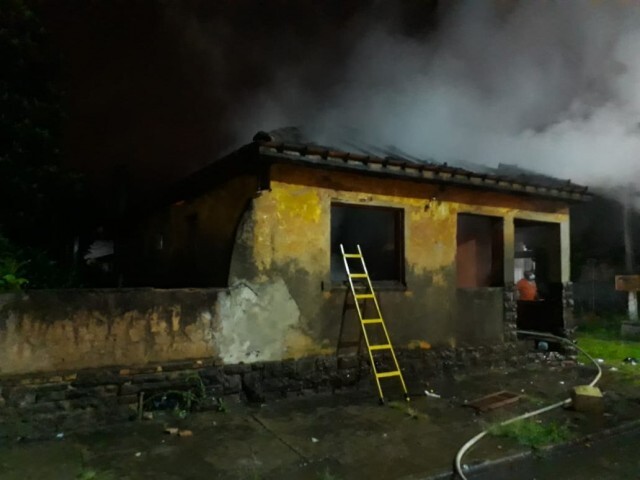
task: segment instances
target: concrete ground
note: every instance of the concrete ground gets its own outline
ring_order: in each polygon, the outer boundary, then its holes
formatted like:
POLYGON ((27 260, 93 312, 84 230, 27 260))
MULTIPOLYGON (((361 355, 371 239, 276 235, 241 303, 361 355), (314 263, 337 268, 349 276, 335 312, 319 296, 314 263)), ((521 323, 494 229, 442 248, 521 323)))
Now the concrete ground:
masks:
MULTIPOLYGON (((388 391, 399 400, 380 407, 371 386, 347 393, 290 398, 260 406, 229 404, 226 412, 196 413, 181 419, 169 412, 157 412, 152 420, 136 422, 89 434, 69 434, 47 441, 0 446, 0 480, 49 479, 148 479, 161 480, 184 479, 307 479, 311 480, 364 479, 419 479, 450 471, 456 451, 471 437, 492 423, 564 398, 572 385, 589 383, 594 374, 591 368, 537 363, 517 371, 500 369, 472 375, 457 375, 426 381, 409 380, 412 402, 405 404, 398 392, 388 391), (524 395, 519 403, 487 414, 478 414, 464 402, 500 390, 507 390, 524 395), (193 436, 179 437, 164 433, 166 426, 191 430, 193 436), (435 391, 441 398, 424 396, 425 388, 435 391)), ((612 372, 606 372, 602 382, 606 406, 604 414, 586 415, 567 410, 558 410, 543 417, 545 422, 552 421, 567 425, 576 438, 636 420, 640 414, 640 392, 636 385, 628 385, 612 372)), ((528 449, 502 437, 487 437, 463 461, 469 465, 514 454, 528 449)))

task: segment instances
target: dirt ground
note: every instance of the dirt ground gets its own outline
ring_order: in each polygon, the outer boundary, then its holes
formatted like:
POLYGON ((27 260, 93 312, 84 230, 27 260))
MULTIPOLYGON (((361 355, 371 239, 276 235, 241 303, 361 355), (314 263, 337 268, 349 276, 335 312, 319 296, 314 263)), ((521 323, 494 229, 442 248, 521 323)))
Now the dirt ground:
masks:
MULTIPOLYGON (((517 370, 499 369, 468 375, 456 375, 425 381, 409 378, 412 401, 406 405, 399 395, 384 406, 378 405, 372 385, 348 393, 291 398, 259 406, 229 404, 226 412, 195 413, 181 419, 169 412, 156 413, 152 420, 136 422, 89 434, 70 434, 47 441, 0 445, 0 480, 47 479, 147 479, 162 480, 185 479, 286 479, 317 480, 358 479, 415 479, 450 471, 454 456, 464 442, 492 423, 567 397, 570 386, 588 383, 594 375, 594 368, 534 362, 527 368, 517 370), (465 405, 467 401, 500 390, 508 390, 523 396, 515 405, 482 414, 465 405), (191 430, 193 436, 179 437, 164 433, 167 426, 191 430), (424 389, 437 393, 441 398, 425 397, 424 389)), ((601 386, 605 394, 605 412, 601 414, 581 414, 568 409, 558 410, 543 417, 545 423, 551 421, 568 426, 574 438, 605 430, 640 418, 640 390, 605 369, 601 386)), ((463 459, 467 466, 521 452, 528 448, 501 437, 487 437, 463 459)))

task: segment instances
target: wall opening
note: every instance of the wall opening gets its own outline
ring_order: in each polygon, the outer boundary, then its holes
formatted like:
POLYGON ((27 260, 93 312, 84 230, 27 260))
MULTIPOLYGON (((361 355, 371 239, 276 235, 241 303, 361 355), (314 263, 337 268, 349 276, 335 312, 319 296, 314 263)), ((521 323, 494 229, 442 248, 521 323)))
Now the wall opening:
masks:
POLYGON ((457 251, 456 255, 457 283, 458 288, 475 288, 503 286, 504 278, 503 218, 469 214, 459 214, 457 220, 457 251))
MULTIPOLYGON (((340 244, 344 245, 346 252, 357 252, 357 244, 361 247, 371 279, 377 282, 388 282, 392 284, 404 284, 404 210, 395 208, 352 205, 333 203, 331 207, 331 283, 344 283, 347 279, 344 265, 340 250, 340 244)), ((353 262, 349 265, 355 267, 358 262, 353 262)))
POLYGON ((556 223, 540 222, 516 219, 514 223, 515 231, 515 243, 514 276, 519 294, 518 305, 518 326, 523 329, 545 331, 562 334, 563 324, 561 258, 560 225, 556 223), (535 298, 530 298, 531 287, 527 288, 527 282, 523 279, 527 271, 534 272, 535 298))
POLYGON ((515 265, 514 277, 516 282, 523 278, 525 270, 534 270, 539 287, 544 289, 547 284, 556 284, 561 283, 560 225, 555 223, 529 221, 516 219, 514 223, 515 229, 515 265))

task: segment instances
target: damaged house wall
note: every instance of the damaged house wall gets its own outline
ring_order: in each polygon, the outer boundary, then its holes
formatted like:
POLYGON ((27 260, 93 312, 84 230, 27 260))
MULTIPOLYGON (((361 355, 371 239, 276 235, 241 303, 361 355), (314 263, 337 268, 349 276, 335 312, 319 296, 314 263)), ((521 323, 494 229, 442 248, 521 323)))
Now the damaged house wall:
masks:
POLYGON ((132 415, 140 395, 185 387, 187 376, 197 374, 203 380, 207 395, 233 395, 259 401, 292 393, 331 391, 370 379, 366 360, 355 355, 361 327, 353 309, 344 308, 348 292, 339 274, 338 242, 360 243, 375 282, 382 310, 401 364, 409 379, 476 365, 492 366, 517 363, 522 358, 515 346, 516 311, 514 260, 518 225, 526 221, 552 225, 559 253, 553 273, 564 286, 562 301, 570 307, 569 260, 569 211, 565 200, 434 181, 423 181, 277 161, 260 153, 260 145, 253 143, 184 183, 158 210, 135 223, 127 243, 120 246, 129 267, 124 279, 130 284, 153 286, 190 285, 226 287, 172 290, 148 288, 92 291, 38 291, 0 296, 0 406, 0 419, 54 413, 62 418, 53 429, 77 415, 81 424, 132 415), (459 230, 460 220, 472 215, 483 227, 459 230))
MULTIPOLYGON (((257 285, 283 282, 288 288, 282 290, 282 301, 294 300, 300 312, 298 325, 290 327, 296 331, 297 344, 287 340, 285 350, 293 355, 337 351, 340 341, 357 339, 359 325, 354 318, 341 320, 345 291, 344 286, 331 283, 331 205, 337 204, 394 208, 403 210, 404 281, 400 284, 384 286, 378 290, 381 305, 395 344, 401 347, 416 345, 451 346, 489 344, 503 341, 505 332, 504 289, 502 285, 467 289, 456 289, 456 238, 458 213, 474 213, 502 219, 513 227, 514 217, 533 218, 558 225, 568 223, 568 209, 559 203, 488 192, 467 192, 456 187, 444 188, 388 179, 370 179, 355 174, 324 172, 282 165, 272 167, 270 188, 253 201, 240 226, 230 272, 230 283, 247 282, 257 285)), ((513 236, 509 239, 505 229, 502 234, 510 246, 499 253, 504 256, 513 255, 513 236)), ((260 337, 267 332, 256 328, 249 336, 260 337)), ((514 280, 511 272, 506 281, 512 285, 514 280)))
POLYGON ((376 283, 381 306, 397 348, 417 346, 452 347, 502 344, 514 341, 515 317, 514 276, 515 224, 527 220, 560 226, 560 264, 555 266, 563 284, 569 281, 568 210, 566 201, 438 182, 421 182, 384 175, 313 167, 289 161, 277 161, 261 153, 261 144, 253 142, 184 182, 154 213, 139 221, 124 248, 130 269, 125 278, 128 285, 227 287, 216 299, 219 327, 212 335, 216 353, 222 363, 275 361, 330 354, 356 352, 353 343, 359 340, 359 325, 353 311, 344 310, 346 287, 332 275, 332 265, 340 264, 334 220, 337 211, 350 226, 347 238, 361 242, 373 276, 382 275, 376 283), (475 240, 473 228, 463 233, 479 248, 492 250, 490 262, 480 252, 462 259, 459 225, 462 217, 474 216, 490 226, 475 240), (370 241, 378 221, 385 221, 390 233, 380 237, 385 245, 370 241), (492 277, 488 281, 464 282, 466 268, 492 277), (368 224, 358 221, 358 212, 374 210, 387 213, 369 216, 368 224), (384 271, 376 271, 377 255, 386 257, 384 271))
POLYGON ((358 340, 359 326, 352 312, 343 313, 346 291, 342 282, 336 282, 336 271, 342 269, 332 224, 338 212, 359 239, 375 279, 378 256, 401 261, 391 278, 377 283, 381 305, 395 343, 400 347, 413 345, 454 346, 513 342, 516 318, 514 263, 516 236, 514 222, 535 221, 560 226, 562 252, 554 267, 566 286, 569 280, 568 209, 566 201, 479 188, 398 179, 380 173, 372 175, 295 164, 314 146, 304 147, 293 156, 277 147, 266 147, 258 140, 206 169, 198 185, 174 196, 170 206, 139 227, 149 239, 157 230, 167 229, 169 241, 162 251, 150 250, 148 264, 157 266, 162 283, 153 277, 146 278, 157 287, 167 283, 167 272, 183 272, 178 275, 170 274, 173 285, 197 285, 231 287, 225 304, 231 320, 223 329, 233 341, 225 342, 223 362, 262 361, 355 351, 340 345, 358 340), (461 280, 467 270, 476 267, 459 257, 458 233, 459 215, 490 219, 490 239, 477 239, 476 246, 491 243, 491 261, 487 261, 480 252, 474 256, 479 271, 492 278, 472 285, 461 280), (394 216, 396 225, 380 227, 400 230, 394 243, 369 247, 371 237, 387 242, 364 218, 357 220, 357 211, 368 208, 401 213, 394 216), (200 260, 185 261, 186 251, 200 260), (391 256, 385 247, 399 250, 391 256))
POLYGON ((46 290, 23 293, 8 293, 0 295, 0 376, 43 372, 72 371, 80 369, 149 364, 189 359, 218 358, 217 333, 220 329, 219 297, 225 293, 215 289, 190 290, 172 290, 139 289, 105 290, 46 290))
POLYGON ((149 286, 167 288, 202 287, 226 287, 228 283, 230 260, 239 221, 249 202, 259 189, 262 175, 260 166, 255 165, 244 148, 239 150, 179 183, 159 201, 167 207, 160 208, 154 207, 147 212, 131 215, 129 233, 120 245, 121 267, 125 286, 130 287, 149 286))

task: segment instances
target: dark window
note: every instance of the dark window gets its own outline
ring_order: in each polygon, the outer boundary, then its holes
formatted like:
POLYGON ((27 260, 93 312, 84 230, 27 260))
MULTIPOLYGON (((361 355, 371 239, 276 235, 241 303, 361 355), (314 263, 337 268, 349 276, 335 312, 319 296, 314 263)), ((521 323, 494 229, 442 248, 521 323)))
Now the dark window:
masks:
MULTIPOLYGON (((346 253, 356 253, 358 244, 363 252, 369 274, 373 281, 404 283, 404 243, 403 210, 394 208, 368 207, 340 204, 333 204, 331 208, 331 280, 335 283, 340 283, 346 281, 346 273, 339 246, 343 243, 346 253)), ((358 267, 360 262, 352 260, 350 266, 358 267)))
POLYGON ((539 290, 550 283, 561 283, 561 263, 560 230, 560 224, 539 222, 517 219, 514 221, 515 231, 515 266, 514 277, 516 282, 523 278, 525 270, 533 270, 536 275, 536 280, 539 290))
POLYGON ((494 287, 503 285, 504 272, 503 267, 504 263, 503 242, 503 220, 499 218, 486 216, 466 214, 459 214, 457 224, 457 253, 456 257, 457 277, 457 286, 462 288, 494 287))

